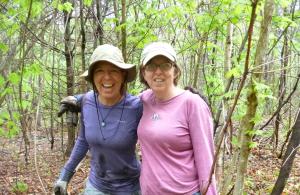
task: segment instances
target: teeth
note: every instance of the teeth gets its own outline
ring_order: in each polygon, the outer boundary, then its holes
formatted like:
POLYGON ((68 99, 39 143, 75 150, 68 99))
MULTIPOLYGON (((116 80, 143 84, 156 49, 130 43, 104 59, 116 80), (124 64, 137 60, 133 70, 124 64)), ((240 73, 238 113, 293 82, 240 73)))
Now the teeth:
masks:
POLYGON ((162 82, 164 80, 160 79, 154 79, 155 82, 162 82))
POLYGON ((103 84, 103 87, 110 88, 108 87, 112 87, 112 84, 103 84))

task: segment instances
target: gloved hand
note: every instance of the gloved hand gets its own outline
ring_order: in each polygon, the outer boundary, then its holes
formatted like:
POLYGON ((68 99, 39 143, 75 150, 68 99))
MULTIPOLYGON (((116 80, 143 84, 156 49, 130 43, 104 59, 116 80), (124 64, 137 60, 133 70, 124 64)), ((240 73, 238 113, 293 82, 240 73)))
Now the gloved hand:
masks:
POLYGON ((60 175, 58 180, 55 182, 53 190, 55 195, 65 195, 69 194, 67 192, 67 186, 68 184, 75 172, 73 172, 69 171, 64 168, 63 168, 60 175))
POLYGON ((81 102, 83 95, 81 94, 73 96, 68 96, 63 98, 60 103, 60 109, 58 113, 58 117, 61 117, 64 113, 69 111, 70 112, 77 113, 81 111, 81 102))
POLYGON ((59 181, 58 179, 54 185, 54 194, 57 195, 65 195, 69 194, 67 192, 67 184, 69 184, 65 181, 63 181, 59 179, 59 181))

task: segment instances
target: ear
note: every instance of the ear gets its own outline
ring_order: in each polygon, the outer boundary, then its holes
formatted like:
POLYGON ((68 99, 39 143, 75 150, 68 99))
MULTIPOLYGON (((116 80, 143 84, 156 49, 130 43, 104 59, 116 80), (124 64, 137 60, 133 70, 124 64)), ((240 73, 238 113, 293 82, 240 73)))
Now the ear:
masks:
POLYGON ((145 70, 144 67, 141 71, 143 77, 145 77, 145 70))
POLYGON ((175 67, 174 70, 174 76, 176 79, 179 75, 179 71, 177 67, 175 67))

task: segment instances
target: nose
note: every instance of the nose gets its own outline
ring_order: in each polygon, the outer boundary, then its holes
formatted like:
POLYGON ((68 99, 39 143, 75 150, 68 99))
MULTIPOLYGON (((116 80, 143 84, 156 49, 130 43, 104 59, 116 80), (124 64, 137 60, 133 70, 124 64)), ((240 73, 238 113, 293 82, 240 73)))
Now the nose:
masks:
POLYGON ((110 79, 111 77, 111 76, 110 72, 106 71, 104 73, 104 78, 106 79, 110 79))
POLYGON ((160 67, 161 66, 156 66, 155 70, 154 71, 155 74, 159 74, 163 72, 162 71, 160 67))

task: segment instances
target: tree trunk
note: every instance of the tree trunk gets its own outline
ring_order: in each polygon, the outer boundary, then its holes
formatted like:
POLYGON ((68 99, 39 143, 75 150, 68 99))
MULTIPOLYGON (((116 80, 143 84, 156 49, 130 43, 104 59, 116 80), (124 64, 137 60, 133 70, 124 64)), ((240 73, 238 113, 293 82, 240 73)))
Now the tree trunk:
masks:
MULTIPOLYGON (((233 24, 229 21, 227 24, 227 33, 225 45, 225 49, 224 72, 224 78, 226 78, 225 75, 231 68, 231 64, 232 48, 232 40, 233 28, 233 24)), ((227 189, 232 179, 227 179, 227 178, 222 181, 222 177, 223 173, 222 174, 222 169, 224 162, 221 160, 223 159, 221 155, 218 159, 218 161, 216 167, 216 176, 217 182, 218 180, 220 184, 219 187, 220 189, 227 189), (224 184, 224 188, 223 188, 222 183, 224 184)), ((225 113, 222 115, 226 116, 227 114, 227 112, 225 111, 229 110, 229 107, 227 102, 227 98, 222 100, 222 105, 223 103, 225 109, 223 109, 221 110, 225 113)), ((222 150, 225 150, 225 147, 226 143, 224 139, 223 147, 222 150)), ((222 140, 217 140, 216 144, 217 143, 218 143, 222 140)), ((226 136, 230 135, 227 132, 226 136)), ((226 82, 225 79, 224 82, 226 82)))
MULTIPOLYGON (((288 39, 285 33, 284 38, 284 42, 281 54, 282 61, 281 66, 282 70, 280 75, 278 97, 278 104, 280 107, 283 103, 284 99, 284 95, 286 92, 286 81, 287 73, 286 68, 288 65, 288 39)), ((278 145, 279 135, 279 126, 281 123, 281 115, 279 110, 275 118, 275 126, 273 136, 273 141, 275 141, 274 150, 275 152, 278 145)))
POLYGON ((103 37, 104 35, 102 25, 103 27, 102 23, 101 8, 101 1, 99 0, 96 1, 97 16, 96 25, 97 23, 97 28, 96 37, 98 41, 99 39, 99 44, 102 45, 103 43, 103 37))
POLYGON ((292 134, 289 142, 282 162, 283 162, 281 167, 279 175, 272 191, 271 195, 279 195, 282 193, 292 168, 293 162, 295 158, 296 153, 300 146, 300 110, 299 108, 298 112, 294 126, 292 128, 292 134))
MULTIPOLYGON (((240 131, 241 131, 240 135, 239 143, 241 143, 240 153, 240 157, 237 166, 237 174, 233 194, 238 195, 243 194, 244 184, 244 176, 247 170, 247 165, 251 147, 249 146, 252 141, 253 134, 248 131, 252 131, 255 124, 252 119, 255 118, 258 102, 258 97, 257 90, 255 90, 255 82, 260 82, 261 78, 261 73, 253 73, 251 76, 251 81, 249 84, 249 91, 247 97, 247 108, 246 115, 242 118, 240 131)), ((261 24, 260 34, 256 51, 255 58, 254 66, 256 66, 255 71, 261 72, 263 68, 260 64, 263 64, 268 44, 269 27, 271 23, 274 6, 274 0, 266 0, 264 7, 264 17, 261 24)), ((256 1, 251 5, 256 8, 258 1, 256 1)))
MULTIPOLYGON (((80 20, 81 32, 80 30, 81 38, 81 65, 82 71, 83 73, 86 69, 85 55, 86 41, 85 28, 85 24, 83 14, 83 0, 80 0, 80 20)), ((87 91, 87 87, 84 79, 80 79, 81 93, 82 91, 83 93, 87 91)))
MULTIPOLYGON (((71 12, 69 13, 65 11, 64 12, 64 19, 65 33, 64 37, 65 41, 65 51, 64 51, 66 62, 66 67, 67 87, 67 95, 69 96, 74 94, 74 73, 72 61, 73 59, 73 52, 71 48, 71 41, 70 22, 70 18, 71 12)), ((73 148, 75 141, 75 127, 72 122, 73 121, 67 120, 68 140, 67 147, 65 153, 66 156, 69 156, 73 148)), ((70 113, 67 113, 67 118, 68 118, 72 117, 72 113, 68 112, 70 113)))
MULTIPOLYGON (((115 25, 117 28, 120 24, 119 23, 119 15, 118 8, 119 10, 118 5, 118 4, 117 0, 113 0, 113 5, 115 17, 115 25)), ((119 31, 114 30, 116 31, 116 34, 117 40, 120 40, 120 35, 119 31)))
POLYGON ((121 45, 123 57, 125 62, 127 62, 127 53, 126 49, 127 45, 126 40, 127 42, 126 23, 126 0, 123 0, 121 1, 122 5, 122 13, 121 26, 122 24, 121 31, 121 35, 122 47, 121 45))

